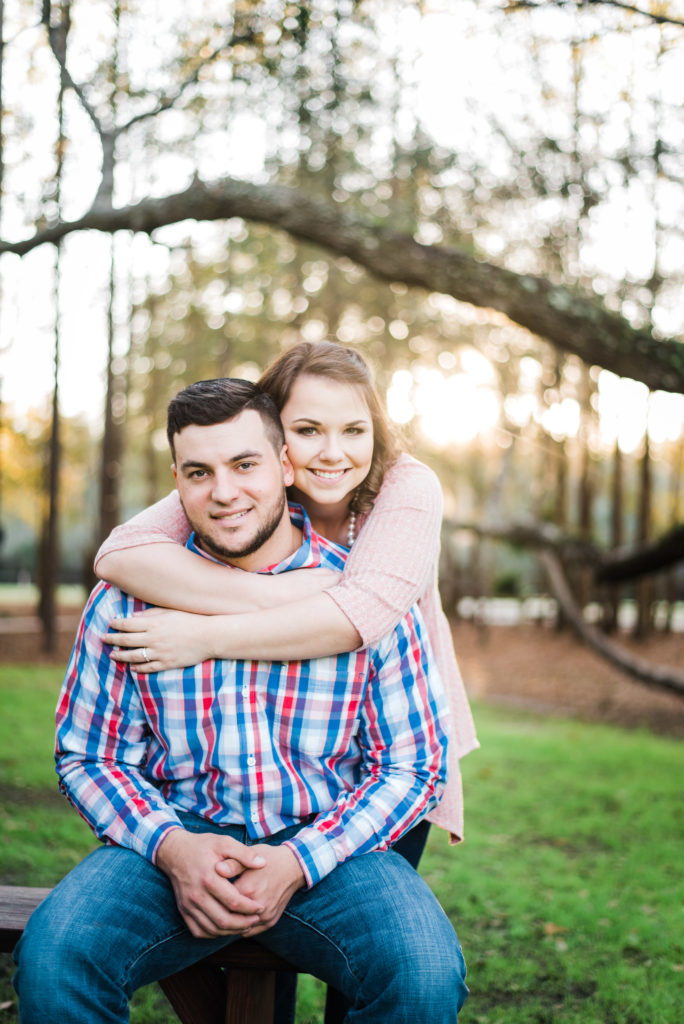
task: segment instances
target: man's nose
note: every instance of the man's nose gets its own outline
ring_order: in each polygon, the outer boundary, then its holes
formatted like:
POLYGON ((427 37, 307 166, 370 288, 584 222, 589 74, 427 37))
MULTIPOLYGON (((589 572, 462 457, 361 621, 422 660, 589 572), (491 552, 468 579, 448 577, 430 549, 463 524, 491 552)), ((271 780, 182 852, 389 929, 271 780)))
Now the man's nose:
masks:
POLYGON ((222 504, 228 504, 236 499, 239 493, 239 488, 233 474, 225 472, 215 474, 212 490, 212 499, 222 504))

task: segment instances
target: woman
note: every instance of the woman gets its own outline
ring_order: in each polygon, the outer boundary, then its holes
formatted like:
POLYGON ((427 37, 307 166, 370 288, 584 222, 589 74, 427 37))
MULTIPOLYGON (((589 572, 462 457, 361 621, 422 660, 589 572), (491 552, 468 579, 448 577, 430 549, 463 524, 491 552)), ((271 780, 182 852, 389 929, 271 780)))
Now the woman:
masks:
MULTIPOLYGON (((231 573, 229 593, 223 568, 182 548, 190 530, 175 492, 113 531, 95 558, 98 575, 151 603, 184 611, 151 610, 127 620, 114 620, 106 640, 119 648, 111 656, 135 664, 138 671, 154 671, 193 664, 211 657, 274 660, 311 658, 345 652, 373 642, 392 629, 415 601, 420 606, 448 697, 451 714, 448 782, 443 799, 429 820, 447 830, 455 843, 463 838, 460 758, 478 746, 463 684, 456 664, 449 627, 438 597, 437 574, 441 518, 441 487, 430 469, 399 451, 365 362, 357 352, 332 342, 300 343, 275 360, 258 384, 273 397, 281 413, 289 455, 296 474, 290 497, 305 506, 316 532, 351 548, 344 574, 335 578, 309 568, 276 576, 231 573)), ((404 852, 415 866, 424 842, 424 831, 418 848, 404 852)))

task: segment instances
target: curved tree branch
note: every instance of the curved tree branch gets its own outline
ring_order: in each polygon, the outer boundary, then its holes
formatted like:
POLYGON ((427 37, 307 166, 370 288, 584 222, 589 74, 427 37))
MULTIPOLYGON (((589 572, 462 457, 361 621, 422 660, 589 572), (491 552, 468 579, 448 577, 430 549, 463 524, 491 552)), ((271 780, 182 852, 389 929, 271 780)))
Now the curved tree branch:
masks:
POLYGON ((595 571, 594 578, 597 583, 616 583, 633 580, 667 568, 684 559, 684 525, 678 525, 656 540, 630 548, 621 548, 605 553, 601 556, 601 563, 595 571))
POLYGON ((622 647, 602 634, 585 620, 573 597, 558 555, 547 549, 540 552, 540 558, 546 570, 551 589, 565 615, 582 639, 594 650, 613 664, 638 680, 650 686, 671 691, 684 697, 684 674, 672 668, 652 663, 633 655, 622 647))
POLYGON ((315 244, 333 255, 349 257, 378 277, 445 293, 473 305, 497 310, 564 351, 575 354, 589 364, 597 364, 617 374, 641 380, 651 388, 675 392, 684 392, 684 346, 673 340, 658 340, 646 329, 635 328, 593 297, 530 275, 521 275, 476 258, 465 250, 420 244, 412 236, 370 223, 332 203, 319 200, 295 188, 278 185, 259 185, 226 176, 210 184, 195 179, 185 191, 159 198, 148 198, 128 207, 94 207, 78 220, 55 224, 22 241, 0 241, 0 252, 26 253, 44 243, 55 242, 73 232, 90 229, 112 233, 120 229, 150 233, 163 226, 189 219, 204 221, 238 217, 280 228, 299 240, 315 244))
POLYGON ((645 571, 638 560, 646 548, 667 550, 676 533, 677 543, 681 545, 684 527, 679 527, 665 536, 661 541, 633 552, 619 552, 603 553, 593 544, 564 535, 551 524, 538 523, 494 524, 489 525, 445 520, 445 527, 454 530, 467 530, 481 536, 535 549, 546 571, 552 592, 563 612, 583 640, 595 651, 631 676, 648 685, 669 690, 684 696, 684 674, 669 667, 655 664, 633 655, 620 645, 609 639, 586 621, 574 598, 563 567, 564 561, 592 565, 597 581, 605 563, 614 570, 618 566, 633 567, 637 562, 641 574, 645 571))
MULTIPOLYGON (((651 22, 662 25, 669 24, 680 27, 684 27, 684 21, 671 16, 665 12, 661 12, 645 10, 635 5, 617 0, 585 0, 587 6, 602 6, 613 7, 644 18, 651 22)), ((517 10, 533 10, 548 6, 546 0, 512 0, 506 6, 505 10, 513 12, 517 10)), ((552 0, 554 6, 562 8, 566 7, 576 11, 578 6, 582 6, 581 1, 578 5, 577 0, 552 0)))
POLYGON ((603 551, 590 541, 564 534, 551 524, 542 522, 484 523, 456 522, 452 520, 444 520, 445 526, 452 530, 467 530, 480 536, 505 541, 514 545, 541 550, 550 550, 567 562, 578 563, 592 567, 594 583, 599 584, 609 584, 627 582, 664 570, 684 559, 684 525, 678 525, 656 540, 643 544, 603 551))

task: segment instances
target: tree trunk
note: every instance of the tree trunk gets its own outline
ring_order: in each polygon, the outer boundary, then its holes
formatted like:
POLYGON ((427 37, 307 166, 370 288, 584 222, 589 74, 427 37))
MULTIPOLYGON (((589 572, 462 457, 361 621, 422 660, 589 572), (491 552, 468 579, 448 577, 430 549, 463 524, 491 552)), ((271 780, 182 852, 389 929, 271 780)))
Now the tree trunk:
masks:
POLYGON ((54 340, 54 373, 50 435, 47 452, 46 497, 39 554, 39 613, 43 629, 43 646, 45 651, 53 652, 56 645, 56 592, 59 563, 59 488, 61 455, 59 396, 60 340, 59 296, 60 292, 60 258, 61 248, 58 244, 55 249, 54 305, 55 311, 54 340))
MULTIPOLYGON (((646 429, 644 441, 644 449, 640 464, 638 517, 637 518, 638 542, 643 545, 649 541, 651 531, 652 467, 648 430, 646 429)), ((652 610, 654 590, 653 580, 649 577, 642 577, 637 584, 636 593, 637 615, 634 631, 635 638, 644 639, 650 634, 652 625, 652 610)))
MULTIPOLYGON (((613 467, 611 487, 610 547, 614 550, 621 548, 624 542, 623 522, 624 518, 624 464, 621 450, 616 437, 613 455, 613 467)), ((616 632, 618 625, 619 608, 621 597, 621 588, 619 584, 608 584, 606 588, 607 595, 604 604, 603 627, 605 632, 610 634, 616 632)))
POLYGON ((122 374, 114 372, 115 360, 115 338, 114 315, 115 277, 116 263, 114 238, 111 239, 111 251, 108 308, 107 311, 108 343, 106 373, 106 388, 101 462, 99 518, 97 542, 101 542, 121 520, 120 503, 120 487, 122 440, 122 431, 121 427, 122 411, 121 406, 125 401, 125 395, 122 390, 122 374))

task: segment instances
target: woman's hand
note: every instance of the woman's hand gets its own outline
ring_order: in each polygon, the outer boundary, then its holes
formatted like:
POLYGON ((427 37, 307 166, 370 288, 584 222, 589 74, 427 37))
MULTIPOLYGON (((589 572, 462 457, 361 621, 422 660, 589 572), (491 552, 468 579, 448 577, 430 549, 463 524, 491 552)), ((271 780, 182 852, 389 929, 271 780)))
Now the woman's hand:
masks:
POLYGON ((110 623, 110 630, 103 638, 104 642, 115 647, 109 656, 117 662, 130 664, 137 672, 148 673, 191 666, 213 657, 212 634, 213 617, 164 609, 152 608, 129 617, 113 619, 110 623))

